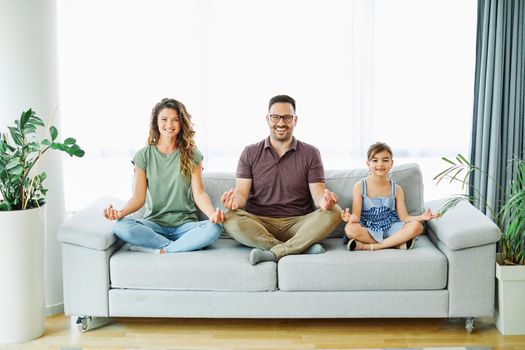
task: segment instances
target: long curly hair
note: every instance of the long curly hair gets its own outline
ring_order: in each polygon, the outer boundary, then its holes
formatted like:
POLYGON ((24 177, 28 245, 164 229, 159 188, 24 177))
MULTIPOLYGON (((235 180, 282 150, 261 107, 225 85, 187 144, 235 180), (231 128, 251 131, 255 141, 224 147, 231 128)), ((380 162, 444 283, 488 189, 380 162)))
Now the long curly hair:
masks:
POLYGON ((150 145, 155 145, 159 142, 160 134, 158 124, 158 115, 162 110, 167 108, 175 110, 179 117, 180 131, 176 138, 177 144, 180 153, 181 173, 189 180, 191 179, 191 175, 196 165, 193 161, 196 147, 194 139, 195 132, 191 120, 191 116, 187 111, 185 106, 180 102, 174 99, 164 98, 153 107, 151 114, 149 136, 147 142, 150 145))

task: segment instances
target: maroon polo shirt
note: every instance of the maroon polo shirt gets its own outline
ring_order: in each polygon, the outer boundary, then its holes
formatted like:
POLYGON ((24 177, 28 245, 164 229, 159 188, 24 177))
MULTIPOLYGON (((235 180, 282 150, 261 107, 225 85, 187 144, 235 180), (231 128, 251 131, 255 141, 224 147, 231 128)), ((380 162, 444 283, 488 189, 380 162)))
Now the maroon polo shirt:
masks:
POLYGON ((252 179, 252 185, 248 200, 246 204, 245 210, 255 215, 271 217, 287 217, 304 215, 312 212, 315 208, 309 189, 309 183, 325 182, 323 166, 319 150, 311 145, 298 141, 293 137, 290 149, 280 158, 271 146, 269 137, 261 142, 247 146, 241 154, 238 164, 236 177, 252 179))

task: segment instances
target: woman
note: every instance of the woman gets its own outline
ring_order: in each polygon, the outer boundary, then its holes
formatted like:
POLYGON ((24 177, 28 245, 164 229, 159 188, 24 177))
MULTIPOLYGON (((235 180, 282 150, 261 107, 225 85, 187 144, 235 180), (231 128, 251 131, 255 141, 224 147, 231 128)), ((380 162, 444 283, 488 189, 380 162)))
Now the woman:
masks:
POLYGON ((135 182, 133 195, 120 211, 110 205, 104 211, 104 216, 110 220, 118 220, 114 227, 114 233, 123 240, 132 244, 129 250, 157 253, 170 253, 197 250, 207 246, 219 238, 222 231, 220 224, 224 221, 224 213, 219 209, 215 210, 209 197, 204 190, 202 179, 202 155, 196 147, 193 137, 195 133, 192 126, 191 117, 182 103, 173 99, 164 98, 152 109, 148 145, 137 152, 133 160, 135 168, 135 182), (144 219, 140 220, 126 217, 140 209, 146 203, 144 219), (196 206, 210 219, 198 222, 196 206))

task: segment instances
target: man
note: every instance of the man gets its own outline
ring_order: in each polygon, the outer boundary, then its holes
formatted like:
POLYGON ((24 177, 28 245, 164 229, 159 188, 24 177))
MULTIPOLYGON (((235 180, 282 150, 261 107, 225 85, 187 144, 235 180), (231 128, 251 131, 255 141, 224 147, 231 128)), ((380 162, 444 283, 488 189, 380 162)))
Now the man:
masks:
POLYGON ((235 239, 246 246, 255 247, 250 253, 249 261, 253 265, 265 261, 277 261, 282 257, 289 254, 310 253, 324 253, 324 248, 318 242, 329 236, 341 221, 340 207, 336 205, 338 198, 336 194, 327 190, 324 181, 324 170, 319 151, 315 147, 297 140, 292 135, 298 120, 294 99, 285 95, 277 95, 270 100, 266 119, 271 136, 258 143, 247 146, 241 154, 237 169, 235 188, 224 193, 221 198, 222 203, 228 210, 223 228, 235 239))

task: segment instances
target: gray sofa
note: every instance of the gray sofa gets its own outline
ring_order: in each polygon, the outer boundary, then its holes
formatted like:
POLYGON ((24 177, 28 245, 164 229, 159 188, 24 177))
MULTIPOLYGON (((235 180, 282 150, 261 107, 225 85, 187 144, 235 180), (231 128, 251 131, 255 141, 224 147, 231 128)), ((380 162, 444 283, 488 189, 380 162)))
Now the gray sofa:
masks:
MULTIPOLYGON (((112 234, 112 222, 103 219, 102 210, 110 201, 118 207, 124 201, 112 198, 101 198, 76 214, 63 224, 59 235, 63 248, 64 296, 65 314, 78 316, 79 329, 84 331, 95 325, 95 321, 111 317, 184 317, 207 318, 428 318, 466 317, 468 331, 472 331, 473 317, 492 316, 494 303, 495 249, 501 233, 496 225, 470 204, 462 203, 438 220, 428 223, 425 235, 418 237, 415 249, 407 251, 391 249, 374 252, 347 252, 342 243, 343 223, 323 244, 327 251, 323 254, 286 256, 277 263, 266 262, 253 266, 248 263, 249 248, 241 245, 226 235, 206 249, 194 252, 158 255, 129 251, 128 246, 112 234)), ((405 189, 407 207, 410 214, 417 215, 426 207, 438 210, 442 201, 423 202, 423 184, 419 166, 412 164, 393 167, 391 177, 405 189)), ((341 207, 351 207, 353 185, 368 173, 366 169, 351 170, 330 170, 326 172, 327 187, 339 194, 341 207)), ((216 206, 220 205, 220 195, 234 185, 234 173, 204 173, 205 188, 216 206)))

